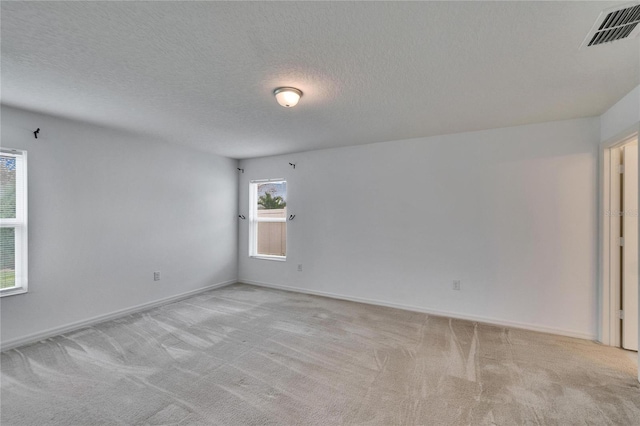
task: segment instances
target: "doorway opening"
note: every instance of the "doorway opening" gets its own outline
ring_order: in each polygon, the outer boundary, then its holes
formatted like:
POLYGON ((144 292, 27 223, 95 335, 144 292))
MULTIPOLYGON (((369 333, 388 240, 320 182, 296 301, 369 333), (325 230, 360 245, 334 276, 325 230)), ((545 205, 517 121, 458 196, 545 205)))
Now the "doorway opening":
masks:
POLYGON ((602 223, 602 303, 602 343, 638 352, 638 195, 638 133, 636 132, 604 148, 603 163, 603 201, 604 213, 602 223))

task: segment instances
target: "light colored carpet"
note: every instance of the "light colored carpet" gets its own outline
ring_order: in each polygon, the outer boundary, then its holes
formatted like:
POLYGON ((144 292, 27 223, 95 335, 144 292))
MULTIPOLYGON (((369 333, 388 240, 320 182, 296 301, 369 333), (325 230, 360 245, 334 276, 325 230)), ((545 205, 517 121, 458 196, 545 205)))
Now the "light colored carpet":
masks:
POLYGON ((582 340, 504 328, 392 309, 237 284, 136 314, 3 353, 1 361, 1 425, 198 424, 248 425, 419 424, 551 424, 640 424, 640 390, 635 377, 635 364, 623 351, 582 340))

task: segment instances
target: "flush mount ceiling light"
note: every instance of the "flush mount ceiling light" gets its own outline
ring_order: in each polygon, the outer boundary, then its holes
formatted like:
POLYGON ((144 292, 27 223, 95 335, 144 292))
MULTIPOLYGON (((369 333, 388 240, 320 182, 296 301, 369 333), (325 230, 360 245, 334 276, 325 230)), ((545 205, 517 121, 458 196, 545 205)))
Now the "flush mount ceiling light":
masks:
POLYGON ((288 108, 296 106, 299 100, 302 95, 301 91, 295 88, 289 87, 281 87, 274 90, 274 94, 278 103, 282 106, 288 108))

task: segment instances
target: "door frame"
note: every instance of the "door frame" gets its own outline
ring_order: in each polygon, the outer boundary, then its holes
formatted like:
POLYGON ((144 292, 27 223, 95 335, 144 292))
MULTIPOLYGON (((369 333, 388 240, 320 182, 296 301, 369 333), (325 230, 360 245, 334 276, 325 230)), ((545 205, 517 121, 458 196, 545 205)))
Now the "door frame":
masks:
POLYGON ((599 147, 600 169, 599 200, 598 204, 599 230, 600 286, 599 298, 600 302, 600 328, 599 339, 602 344, 619 347, 621 346, 621 325, 618 316, 621 294, 621 283, 620 268, 612 265, 620 265, 619 234, 611 231, 619 228, 621 217, 612 215, 611 211, 620 209, 620 195, 612 194, 612 186, 620 187, 620 177, 615 175, 612 183, 612 169, 611 165, 612 155, 619 155, 619 153, 612 154, 612 150, 623 145, 635 137, 640 137, 640 124, 636 124, 623 132, 601 143, 599 147))

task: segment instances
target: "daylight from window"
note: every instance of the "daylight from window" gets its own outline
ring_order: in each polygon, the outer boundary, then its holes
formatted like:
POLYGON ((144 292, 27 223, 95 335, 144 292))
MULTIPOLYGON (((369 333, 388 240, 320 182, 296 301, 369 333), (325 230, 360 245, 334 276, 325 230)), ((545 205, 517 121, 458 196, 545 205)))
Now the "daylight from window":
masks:
POLYGON ((11 153, 1 152, 0 157, 0 292, 4 295, 26 290, 26 164, 25 153, 17 151, 11 153))
POLYGON ((252 251, 251 255, 256 256, 272 256, 282 258, 286 256, 287 208, 286 181, 279 181, 278 182, 256 183, 251 183, 252 189, 252 251))
MULTIPOLYGON (((2 155, 0 158, 0 219, 16 219, 16 157, 2 155)), ((15 287, 16 283, 15 278, 15 227, 0 227, 0 289, 15 287)))

